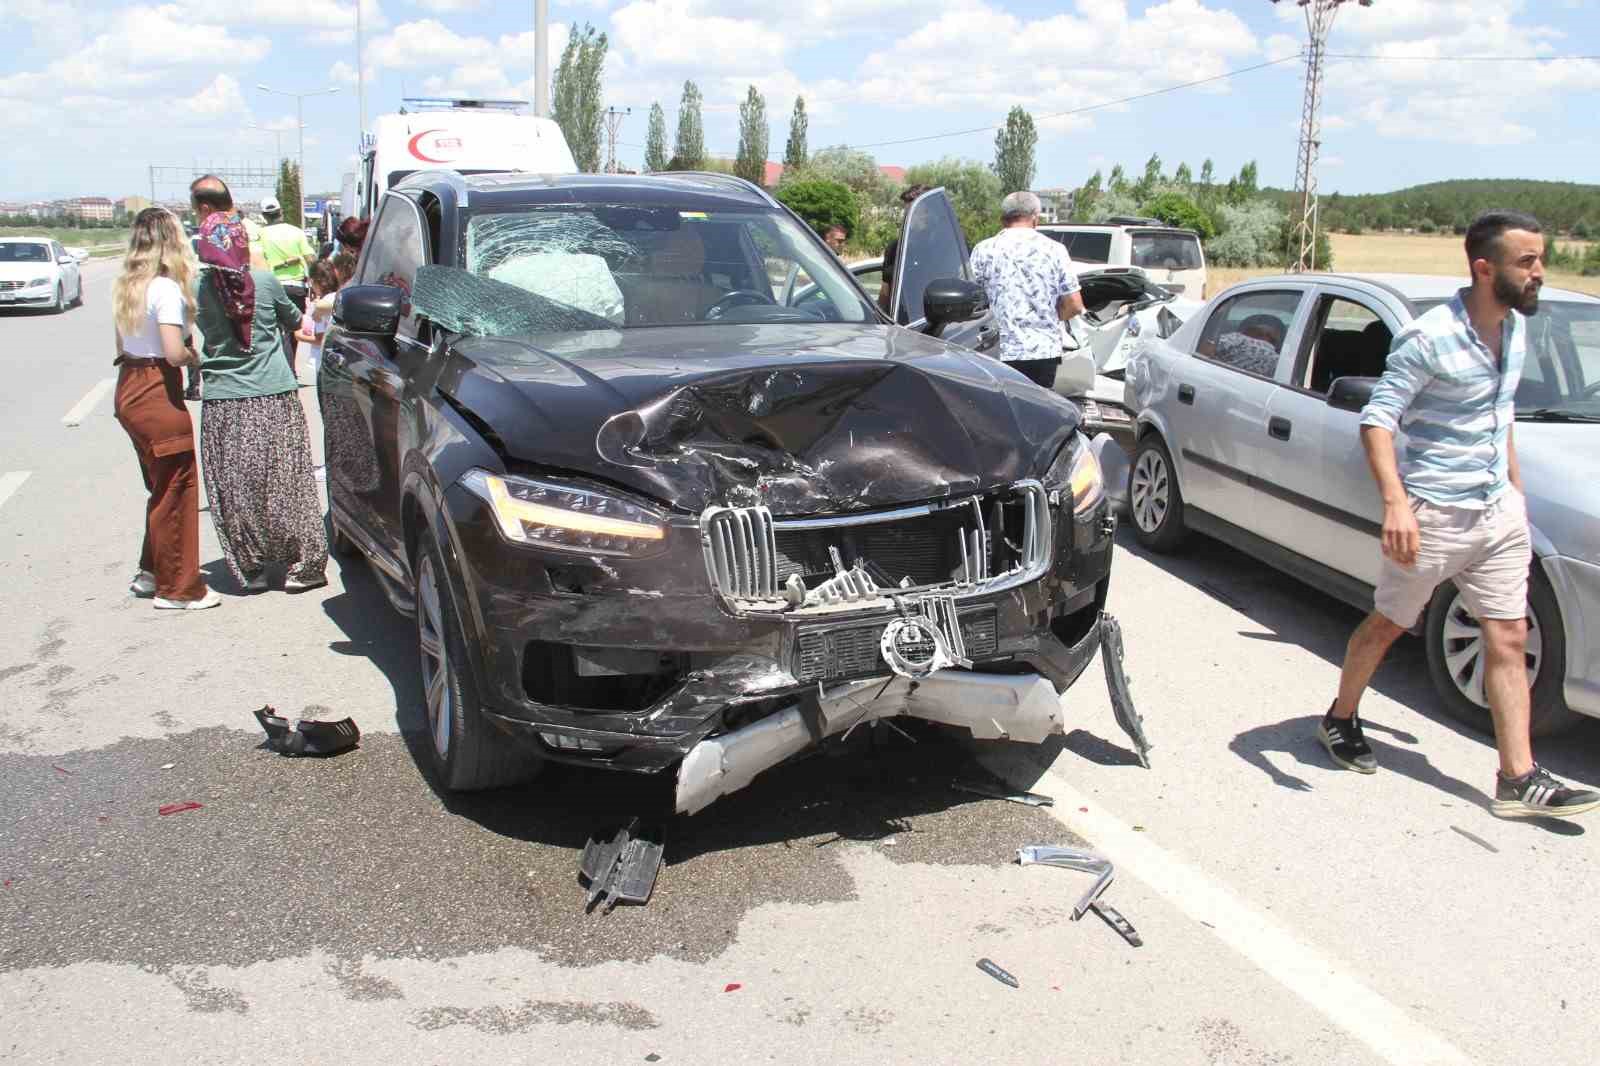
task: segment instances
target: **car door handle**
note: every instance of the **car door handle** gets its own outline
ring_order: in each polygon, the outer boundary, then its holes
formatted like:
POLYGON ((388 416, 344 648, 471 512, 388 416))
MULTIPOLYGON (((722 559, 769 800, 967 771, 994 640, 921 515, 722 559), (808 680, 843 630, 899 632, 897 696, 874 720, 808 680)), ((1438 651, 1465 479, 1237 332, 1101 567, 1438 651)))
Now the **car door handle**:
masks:
POLYGON ((1191 405, 1194 403, 1196 393, 1194 387, 1189 385, 1180 385, 1178 391, 1178 399, 1180 403, 1191 405))
POLYGON ((1291 438, 1292 424, 1289 420, 1282 417, 1274 416, 1269 419, 1268 430, 1270 436, 1279 440, 1287 441, 1291 438))

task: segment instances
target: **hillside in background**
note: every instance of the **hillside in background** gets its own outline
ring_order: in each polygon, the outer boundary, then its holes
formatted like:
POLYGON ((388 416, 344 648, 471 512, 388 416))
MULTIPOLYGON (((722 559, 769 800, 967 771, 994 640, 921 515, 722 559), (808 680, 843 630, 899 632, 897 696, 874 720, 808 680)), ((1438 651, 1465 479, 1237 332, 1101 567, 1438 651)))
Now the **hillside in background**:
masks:
MULTIPOLYGON (((1463 232, 1474 215, 1489 208, 1506 207, 1527 211, 1538 217, 1549 234, 1583 238, 1600 237, 1600 185, 1511 179, 1472 179, 1435 182, 1380 194, 1345 195, 1335 192, 1322 194, 1320 204, 1321 225, 1328 230, 1342 232, 1409 229, 1423 231, 1463 232)), ((1291 211, 1297 206, 1292 190, 1266 190, 1291 211)))

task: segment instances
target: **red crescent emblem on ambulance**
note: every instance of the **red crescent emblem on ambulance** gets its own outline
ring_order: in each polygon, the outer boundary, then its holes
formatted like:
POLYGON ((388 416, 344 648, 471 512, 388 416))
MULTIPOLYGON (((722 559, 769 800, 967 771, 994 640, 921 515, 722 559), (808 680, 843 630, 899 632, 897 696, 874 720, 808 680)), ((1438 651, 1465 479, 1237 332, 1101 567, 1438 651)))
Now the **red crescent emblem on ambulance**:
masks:
POLYGON ((424 154, 419 147, 419 141, 424 137, 430 134, 445 132, 441 129, 428 129, 420 132, 413 136, 408 143, 408 149, 414 157, 427 162, 445 163, 449 160, 435 158, 424 154))

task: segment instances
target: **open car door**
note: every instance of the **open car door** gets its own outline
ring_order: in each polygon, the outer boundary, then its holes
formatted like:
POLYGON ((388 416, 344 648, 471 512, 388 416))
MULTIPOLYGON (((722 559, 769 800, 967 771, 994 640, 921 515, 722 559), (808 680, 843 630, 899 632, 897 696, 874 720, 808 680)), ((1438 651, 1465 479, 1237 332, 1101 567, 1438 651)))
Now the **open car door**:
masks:
MULTIPOLYGON (((944 189, 936 188, 917 198, 907 210, 900 236, 890 303, 896 323, 917 330, 925 330, 927 325, 923 307, 923 297, 929 282, 947 278, 973 279, 968 262, 969 250, 954 210, 944 189)), ((944 340, 980 351, 992 350, 998 342, 998 330, 990 312, 977 319, 946 325, 938 335, 944 340)))

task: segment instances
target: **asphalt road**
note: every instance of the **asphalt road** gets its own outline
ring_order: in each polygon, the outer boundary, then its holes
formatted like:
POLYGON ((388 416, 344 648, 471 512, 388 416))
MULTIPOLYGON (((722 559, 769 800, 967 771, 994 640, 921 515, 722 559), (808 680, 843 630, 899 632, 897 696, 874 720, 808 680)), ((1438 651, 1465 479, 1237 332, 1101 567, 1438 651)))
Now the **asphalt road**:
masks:
MULTIPOLYGON (((1364 710, 1383 770, 1371 778, 1333 770, 1312 736, 1355 613, 1212 543, 1167 560, 1119 549, 1110 606, 1124 624, 1134 691, 1156 746, 1150 771, 1138 767, 1112 722, 1097 665, 1065 698, 1071 735, 1044 749, 964 743, 933 733, 862 735, 848 752, 789 765, 696 817, 667 823, 667 864, 648 907, 585 915, 575 859, 589 833, 666 803, 665 783, 556 769, 525 790, 464 799, 441 794, 418 765, 419 686, 410 633, 360 564, 330 564, 330 586, 304 595, 238 595, 203 518, 202 559, 225 604, 201 614, 157 613, 124 591, 136 563, 143 493, 130 445, 111 416, 109 300, 110 262, 86 267, 86 306, 61 316, 0 315, 0 522, 0 782, 0 1060, 9 1063, 533 1062, 580 1054, 621 1062, 1087 1062, 1229 1064, 1593 1061, 1600 822, 1507 824, 1487 815, 1493 748, 1442 718, 1415 643, 1402 643, 1364 710), (1093 916, 1069 920, 1088 875, 1010 862, 1021 844, 1087 842, 1119 863, 1108 898, 1140 931, 1135 950, 1093 916), (262 749, 250 712, 268 702, 290 716, 354 716, 366 734, 361 750, 329 761, 285 760, 262 749), (950 789, 952 779, 988 773, 1057 797, 1049 811, 983 799, 950 789), (1012 990, 975 968, 986 956, 1019 978, 1012 990), (189 801, 202 806, 163 817, 161 806, 189 801)), ((1600 727, 1545 744, 1540 755, 1558 774, 1600 782, 1600 727)))

